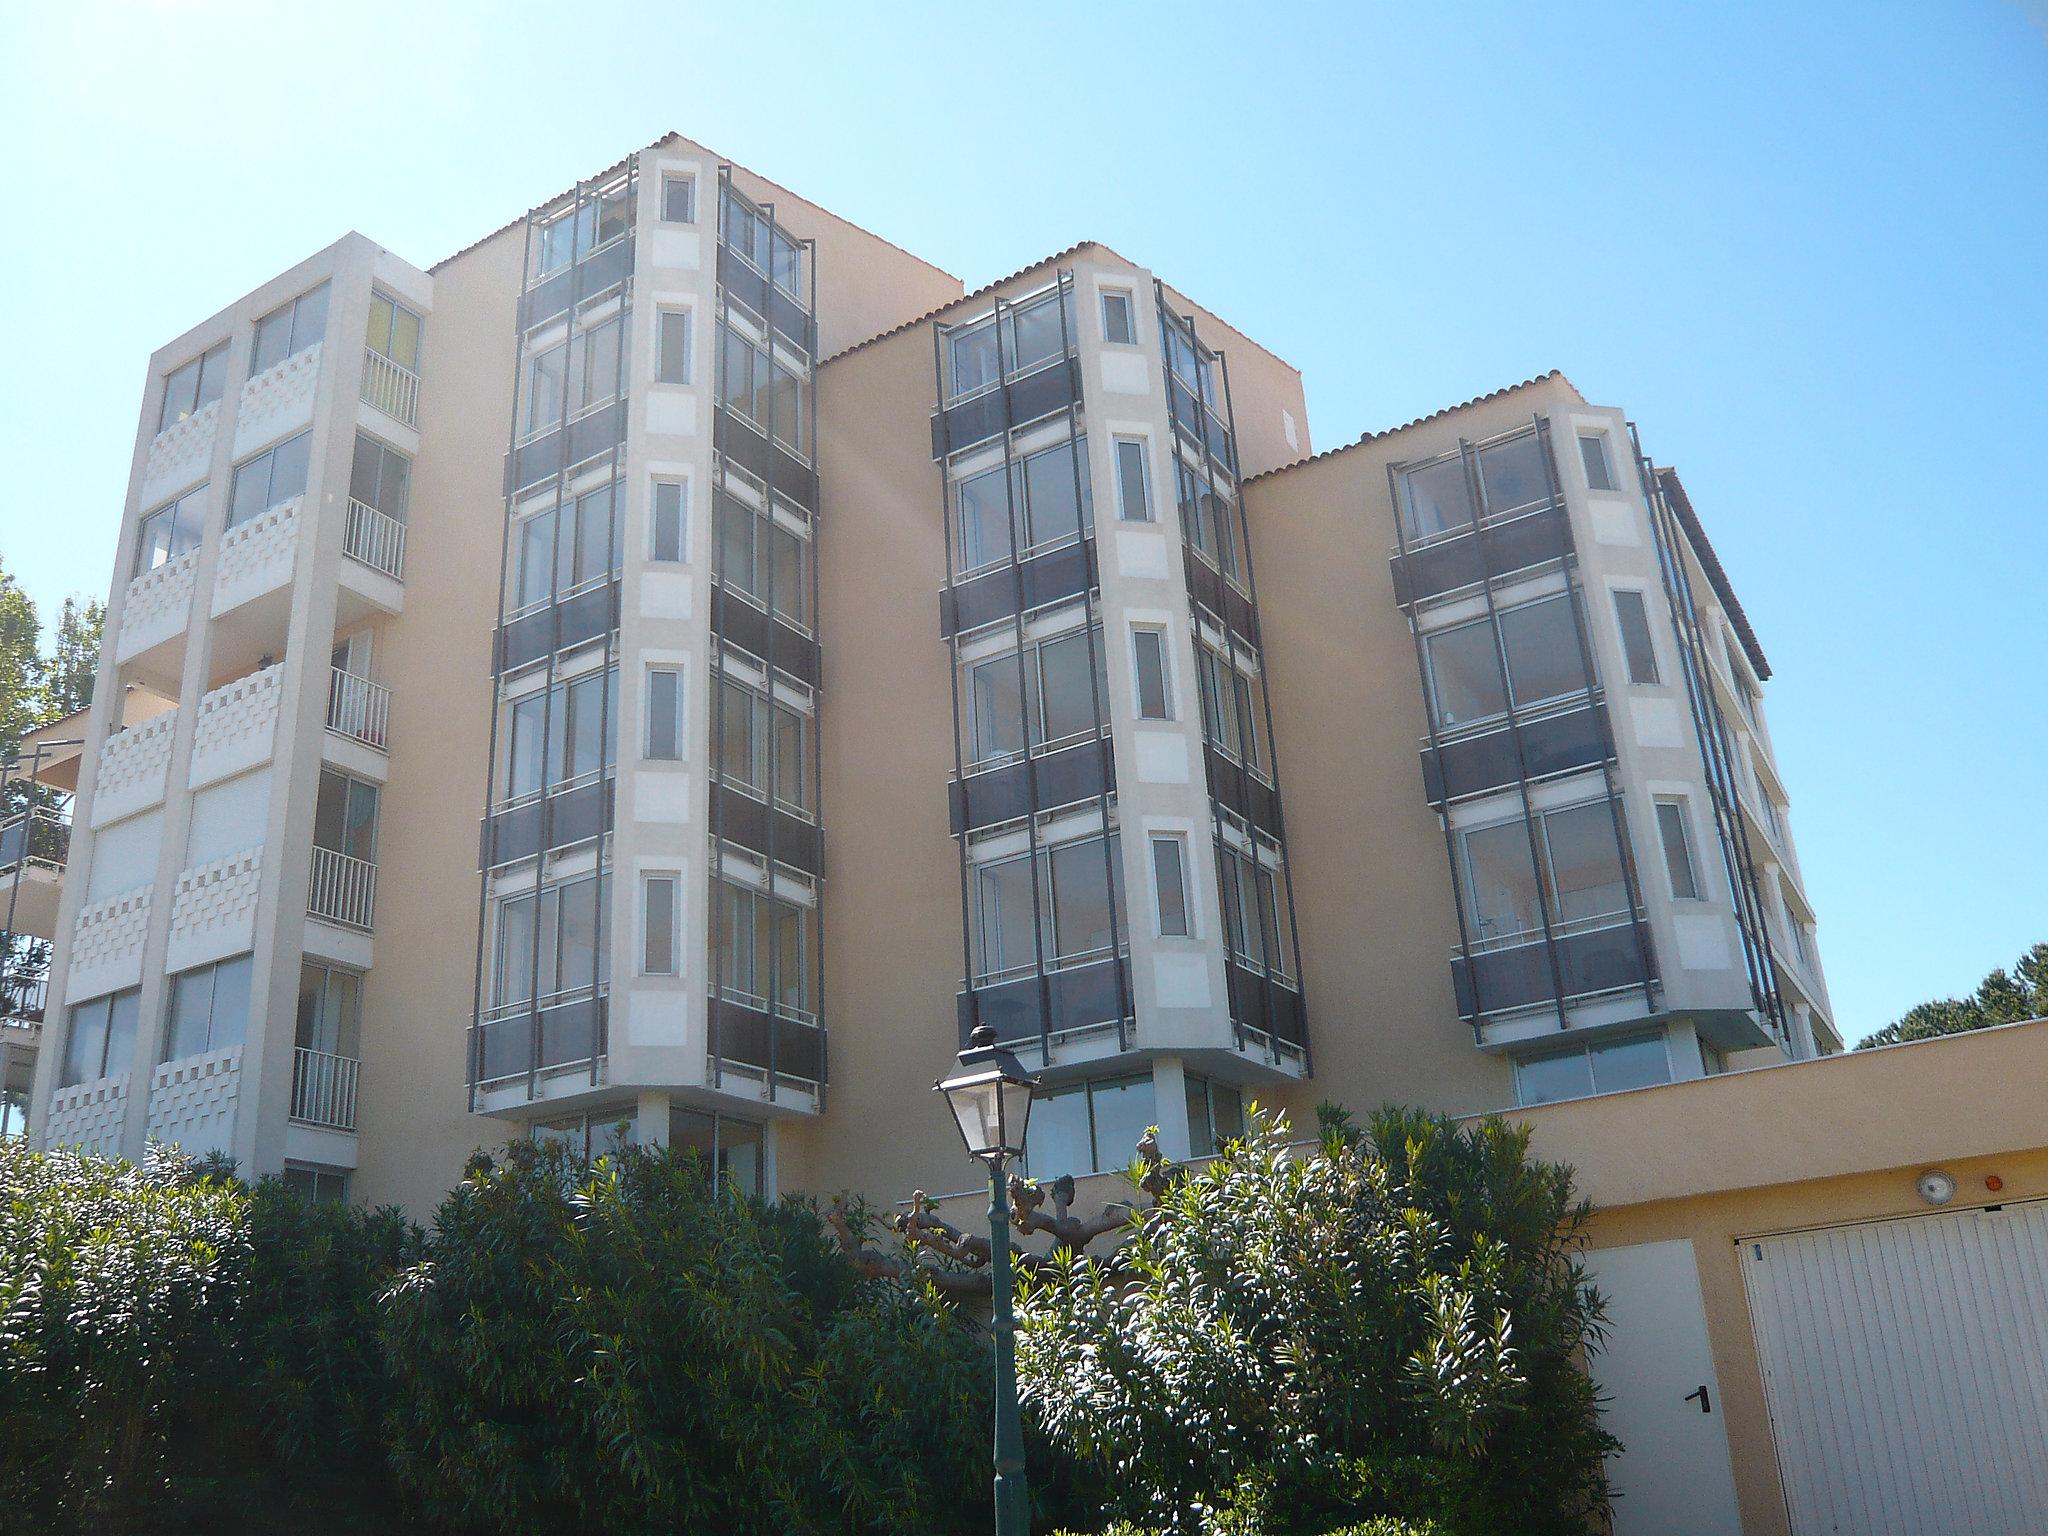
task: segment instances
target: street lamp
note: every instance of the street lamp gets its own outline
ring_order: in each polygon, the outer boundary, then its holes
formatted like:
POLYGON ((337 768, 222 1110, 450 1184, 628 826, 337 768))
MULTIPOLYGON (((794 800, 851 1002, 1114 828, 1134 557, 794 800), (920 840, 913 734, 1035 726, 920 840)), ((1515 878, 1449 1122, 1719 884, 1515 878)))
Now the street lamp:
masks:
POLYGON ((995 1028, 984 1023, 972 1031, 968 1049, 960 1053, 955 1074, 934 1086, 946 1095, 969 1155, 987 1163, 990 1177, 992 1328, 996 1354, 996 1418, 994 1440, 995 1536, 1029 1536, 1027 1481, 1015 1377, 1014 1320, 1005 1163, 1022 1155, 1035 1082, 1012 1051, 997 1045, 995 1028))

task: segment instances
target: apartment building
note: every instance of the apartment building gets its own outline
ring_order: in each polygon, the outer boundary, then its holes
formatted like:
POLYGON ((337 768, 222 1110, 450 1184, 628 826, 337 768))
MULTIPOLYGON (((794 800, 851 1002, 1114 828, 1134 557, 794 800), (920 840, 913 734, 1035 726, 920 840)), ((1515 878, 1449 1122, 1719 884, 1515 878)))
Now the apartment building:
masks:
POLYGON ((932 1083, 975 1025, 990 1024, 1043 1076, 1029 1171, 1046 1176, 1119 1166, 1148 1124, 1176 1157, 1211 1151, 1247 1104, 1407 1099, 1459 1111, 1516 1107, 1837 1050, 1760 694, 1770 669, 1677 474, 1645 458, 1627 421, 1554 374, 1313 458, 1300 374, 1152 271, 1095 242, 1073 246, 969 295, 957 279, 690 141, 671 135, 428 269, 352 234, 188 332, 150 360, 96 699, 41 782, 74 790, 68 856, 39 864, 50 963, 28 1119, 40 1140, 135 1155, 154 1137, 292 1178, 311 1193, 429 1208, 474 1148, 520 1134, 693 1146, 742 1186, 906 1192, 969 1181, 932 1083))

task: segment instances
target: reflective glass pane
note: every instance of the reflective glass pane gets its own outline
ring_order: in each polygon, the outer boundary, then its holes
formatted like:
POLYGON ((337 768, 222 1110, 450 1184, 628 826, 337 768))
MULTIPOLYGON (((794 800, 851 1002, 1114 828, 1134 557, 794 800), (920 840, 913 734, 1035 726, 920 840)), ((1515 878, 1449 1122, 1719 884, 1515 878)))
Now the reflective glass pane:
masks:
MULTIPOLYGON (((1054 953, 1064 959, 1110 949, 1112 938, 1112 907, 1102 839, 1098 837, 1056 847, 1048 854, 1051 882, 1054 953)), ((1116 855, 1112 842, 1109 857, 1116 855)))
POLYGON ((1585 663, 1579 649, 1571 599, 1562 595, 1508 610, 1500 615, 1501 634, 1507 654, 1511 687, 1517 708, 1581 691, 1587 686, 1585 663))
POLYGON ((205 967, 178 975, 173 981, 172 996, 162 1059, 169 1062, 205 1052, 213 983, 213 968, 205 967))
POLYGON ((290 351, 291 327, 291 306, 287 306, 257 321, 250 371, 252 378, 283 361, 290 351))
POLYGON ((1478 454, 1479 470, 1489 515, 1496 515, 1548 500, 1551 492, 1542 442, 1537 433, 1531 433, 1481 449, 1478 454))
POLYGON ((417 371, 419 363, 420 318, 401 307, 395 307, 392 325, 392 337, 389 356, 401 366, 411 371, 417 371))
POLYGON ((960 533, 959 566, 962 571, 973 570, 1008 558, 1011 550, 1009 499, 1005 491, 1004 471, 999 467, 961 481, 956 488, 960 533))
MULTIPOLYGON (((968 708, 971 730, 971 761, 977 763, 1023 751, 1025 738, 1024 707, 1019 691, 1019 669, 1014 653, 972 665, 968 674, 968 708)), ((1033 689, 1033 711, 1036 703, 1033 689)))
POLYGON ((1090 678, 1089 661, 1091 635, 1083 630, 1043 642, 1037 649, 1043 706, 1044 742, 1055 742, 1092 731, 1097 716, 1096 701, 1090 678))
POLYGON ((1594 1091, 1588 1058, 1583 1048, 1575 1048, 1567 1052, 1523 1059, 1516 1063, 1515 1073, 1518 1101, 1523 1107, 1588 1096, 1594 1091))
POLYGON ((1660 680, 1646 607, 1644 593, 1632 590, 1618 590, 1613 593, 1619 631, 1630 682, 1639 685, 1655 685, 1660 680))
POLYGON ((1474 517, 1463 462, 1456 457, 1446 461, 1408 472, 1403 478, 1405 491, 1403 512, 1409 538, 1425 539, 1469 525, 1474 517))
POLYGON ((1167 693, 1164 635, 1159 630, 1140 629, 1133 632, 1138 713, 1140 718, 1161 720, 1169 718, 1170 710, 1167 693))
POLYGON ((1087 1090, 1084 1084, 1035 1094, 1027 1125, 1026 1170, 1031 1177, 1043 1183, 1069 1174, 1080 1175, 1095 1171, 1090 1142, 1087 1090))
POLYGON ((743 1195, 759 1198, 765 1195, 764 1176, 765 1170, 764 1131, 759 1125, 720 1116, 717 1122, 717 1172, 721 1178, 743 1195))
POLYGON ((1532 862, 1526 825, 1520 820, 1464 833, 1463 840, 1468 879, 1467 899, 1474 940, 1501 940, 1542 929, 1535 868, 1532 862))
POLYGON ((725 584, 756 598, 761 596, 755 561, 755 543, 757 532, 757 519, 751 510, 730 497, 721 495, 716 503, 719 540, 719 576, 725 584))
POLYGON ((1492 624, 1483 621, 1426 635, 1424 642, 1438 725, 1445 730, 1501 714, 1507 707, 1492 624))
POLYGON ((968 330, 951 333, 948 340, 952 394, 957 397, 992 383, 996 376, 996 330, 990 321, 968 330))
POLYGON ((324 283, 300 298, 293 307, 292 329, 290 351, 295 354, 317 343, 323 338, 327 319, 329 291, 328 285, 324 283))
POLYGON ((195 407, 201 408, 222 398, 224 393, 227 361, 227 347, 223 344, 203 355, 195 407))
POLYGON ((1135 1160, 1137 1143, 1157 1120, 1153 1078, 1147 1076, 1091 1085, 1090 1093, 1094 1127, 1095 1168, 1100 1169, 1124 1168, 1135 1160))
POLYGON ((125 1075, 130 1070, 139 1020, 140 991, 135 988, 112 995, 108 1002, 107 1034, 103 1072, 109 1076, 125 1075))
POLYGON ((774 613, 799 626, 809 628, 809 619, 806 595, 807 559, 806 541, 778 523, 769 522, 767 530, 772 560, 771 576, 773 581, 772 605, 774 613))
POLYGON ((1089 523, 1085 480, 1076 483, 1075 445, 1070 443, 1029 456, 1024 462, 1027 544, 1036 547, 1075 537, 1089 523))
POLYGON ((1655 805, 1663 851, 1674 897, 1682 899, 1697 899, 1700 893, 1692 859, 1683 806, 1677 802, 1661 801, 1655 805))
POLYGON ((1590 1051, 1595 1091, 1602 1093, 1617 1092, 1664 1083, 1670 1080, 1666 1043, 1663 1035, 1651 1035, 1596 1045, 1590 1051))
POLYGON ((658 760, 673 760, 680 757, 680 673, 669 669, 654 669, 649 675, 648 712, 648 757, 658 760))
POLYGON ((1604 800, 1544 814, 1543 821, 1557 909, 1562 920, 1569 922, 1628 912, 1629 904, 1621 857, 1615 837, 1612 811, 1604 800))
POLYGON ((1115 444, 1120 516, 1126 520, 1150 521, 1152 515, 1150 506, 1144 442, 1119 438, 1115 444))
POLYGON ((1030 861, 1024 856, 978 866, 975 870, 978 972, 984 977, 1036 965, 1030 861))
POLYGON ((526 1002, 532 998, 532 970, 534 963, 534 897, 528 896, 507 901, 500 908, 494 995, 495 1004, 500 1006, 526 1002))
POLYGON ((244 955, 221 963, 215 969, 210 1025, 206 1049, 216 1051, 241 1044, 246 1038, 254 957, 244 955))
POLYGON ((62 1073, 62 1086, 73 1086, 100 1077, 106 1049, 108 999, 103 998, 75 1006, 70 1011, 62 1073))

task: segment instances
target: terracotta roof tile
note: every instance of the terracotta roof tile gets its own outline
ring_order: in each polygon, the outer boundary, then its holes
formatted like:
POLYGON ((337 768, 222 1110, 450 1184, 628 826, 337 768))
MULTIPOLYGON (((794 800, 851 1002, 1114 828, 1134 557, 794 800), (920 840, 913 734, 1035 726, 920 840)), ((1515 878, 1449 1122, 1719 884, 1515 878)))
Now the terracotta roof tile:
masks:
POLYGON ((1769 680, 1772 673, 1753 628, 1714 549, 1675 469, 1658 466, 1654 471, 1670 505, 1694 548, 1703 569, 1729 619, 1759 681, 1769 680))
POLYGON ((1397 426, 1364 433, 1357 439, 1247 478, 1247 484, 1330 458, 1455 413, 1552 380, 1562 382, 1576 394, 1576 390, 1559 370, 1553 369, 1529 379, 1496 389, 1451 406, 1447 406, 1397 426))

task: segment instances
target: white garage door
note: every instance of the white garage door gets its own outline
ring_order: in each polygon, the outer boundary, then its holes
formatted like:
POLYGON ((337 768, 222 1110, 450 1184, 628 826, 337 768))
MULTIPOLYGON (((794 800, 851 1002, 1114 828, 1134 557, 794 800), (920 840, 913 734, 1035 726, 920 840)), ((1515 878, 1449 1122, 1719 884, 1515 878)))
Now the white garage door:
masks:
POLYGON ((1947 1212, 1746 1241, 1741 1257, 1794 1536, 2040 1536, 2048 1527, 2048 1204, 2037 1202, 1995 1210, 1947 1212))

